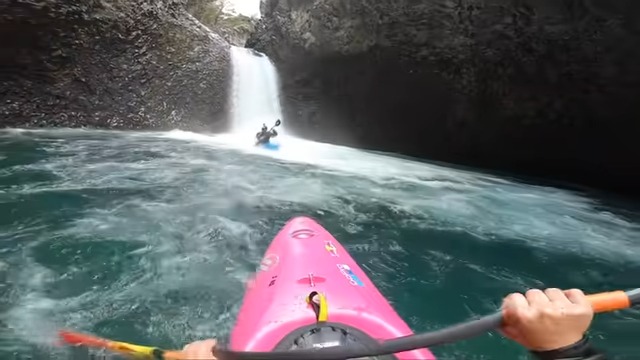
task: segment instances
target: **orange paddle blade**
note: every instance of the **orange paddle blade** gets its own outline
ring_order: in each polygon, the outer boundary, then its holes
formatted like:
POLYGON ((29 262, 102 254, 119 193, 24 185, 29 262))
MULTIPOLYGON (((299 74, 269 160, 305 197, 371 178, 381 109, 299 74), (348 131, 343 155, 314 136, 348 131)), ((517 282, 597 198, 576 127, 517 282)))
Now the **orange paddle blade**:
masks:
POLYGON ((59 335, 64 342, 71 345, 82 345, 90 347, 103 348, 110 348, 111 342, 108 340, 94 336, 65 330, 59 331, 59 335))
POLYGON ((179 359, 179 352, 169 352, 172 357, 165 357, 165 351, 153 347, 136 345, 123 342, 109 340, 90 335, 65 330, 59 332, 61 339, 68 344, 75 345, 83 345, 89 347, 105 349, 116 352, 149 356, 154 357, 160 355, 166 359, 179 359))

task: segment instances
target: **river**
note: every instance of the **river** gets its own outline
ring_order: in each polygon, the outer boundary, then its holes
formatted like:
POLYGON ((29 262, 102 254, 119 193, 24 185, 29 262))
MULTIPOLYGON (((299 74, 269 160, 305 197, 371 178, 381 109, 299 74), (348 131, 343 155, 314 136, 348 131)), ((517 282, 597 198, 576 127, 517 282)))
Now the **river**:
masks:
MULTIPOLYGON (((269 242, 284 223, 295 215, 313 216, 340 240, 414 331, 431 330, 495 311, 504 295, 532 287, 577 287, 589 292, 637 287, 640 280, 640 212, 637 205, 609 197, 590 195, 376 153, 283 137, 280 152, 256 149, 245 139, 230 135, 210 136, 185 132, 124 132, 68 129, 25 131, 15 129, 0 131, 0 281, 0 358, 55 355, 62 359, 65 350, 50 346, 58 328, 69 328, 126 341, 173 348, 197 339, 214 336, 223 339, 228 335, 243 295, 243 283, 256 268, 269 242)), ((640 313, 636 309, 598 315, 591 333, 594 343, 617 359, 640 359, 640 351, 635 342, 640 329, 640 313)), ((431 349, 442 359, 527 359, 526 351, 494 332, 472 340, 431 349)))

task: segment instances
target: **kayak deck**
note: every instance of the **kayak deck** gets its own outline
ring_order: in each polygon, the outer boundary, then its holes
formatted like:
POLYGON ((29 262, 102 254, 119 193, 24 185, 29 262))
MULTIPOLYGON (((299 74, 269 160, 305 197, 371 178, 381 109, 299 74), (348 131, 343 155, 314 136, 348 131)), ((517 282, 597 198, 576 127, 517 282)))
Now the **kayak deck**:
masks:
MULTIPOLYGON (((316 292, 324 296, 326 307, 326 324, 339 327, 345 333, 360 335, 355 341, 362 342, 394 338, 414 334, 344 248, 332 235, 313 219, 306 217, 297 217, 290 220, 276 236, 268 248, 256 274, 247 284, 246 293, 234 328, 231 333, 230 346, 232 350, 251 351, 270 351, 295 344, 300 339, 304 339, 304 333, 318 323, 318 314, 307 301, 310 294, 316 292)), ((398 359, 436 359, 427 348, 395 354, 398 359)), ((313 347, 338 345, 334 340, 331 345, 313 343, 313 347)))

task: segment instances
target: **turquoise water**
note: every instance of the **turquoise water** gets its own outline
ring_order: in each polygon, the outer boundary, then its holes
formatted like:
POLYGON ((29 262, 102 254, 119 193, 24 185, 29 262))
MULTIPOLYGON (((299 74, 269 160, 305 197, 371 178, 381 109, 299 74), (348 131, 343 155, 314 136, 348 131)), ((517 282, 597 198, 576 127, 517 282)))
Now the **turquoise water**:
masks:
MULTIPOLYGON (((64 358, 65 350, 51 345, 57 328, 69 328, 127 341, 172 348, 200 338, 228 336, 243 294, 243 283, 255 269, 272 237, 287 220, 299 214, 315 217, 342 242, 414 331, 432 330, 495 311, 504 295, 532 287, 578 287, 590 292, 633 287, 640 285, 640 213, 637 206, 552 188, 522 184, 491 176, 377 155, 340 147, 282 139, 280 152, 255 149, 230 138, 204 136, 181 132, 157 133, 128 133, 76 130, 28 131, 0 131, 0 249, 0 359, 22 356, 64 358)), ((598 316, 591 333, 596 344, 617 359, 640 359, 640 347, 634 345, 640 331, 640 314, 636 309, 598 316)), ((527 359, 526 352, 494 332, 473 340, 431 349, 442 359, 527 359)))

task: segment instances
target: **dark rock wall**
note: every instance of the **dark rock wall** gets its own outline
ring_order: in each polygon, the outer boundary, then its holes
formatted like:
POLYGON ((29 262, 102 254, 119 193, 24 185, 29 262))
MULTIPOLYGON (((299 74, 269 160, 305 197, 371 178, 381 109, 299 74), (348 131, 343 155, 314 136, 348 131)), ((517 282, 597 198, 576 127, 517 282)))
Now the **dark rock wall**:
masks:
POLYGON ((491 0, 428 1, 392 0, 262 0, 263 18, 247 45, 272 56, 279 69, 282 83, 285 119, 293 130, 308 138, 397 152, 432 159, 548 177, 638 194, 637 182, 640 164, 640 2, 632 0, 491 0))
POLYGON ((177 0, 40 0, 36 1, 0 0, 0 127, 77 126, 130 129, 170 129, 174 128, 212 130, 224 128, 225 122, 229 65, 228 44, 219 36, 207 33, 184 9, 184 4, 177 0))

